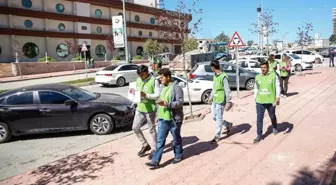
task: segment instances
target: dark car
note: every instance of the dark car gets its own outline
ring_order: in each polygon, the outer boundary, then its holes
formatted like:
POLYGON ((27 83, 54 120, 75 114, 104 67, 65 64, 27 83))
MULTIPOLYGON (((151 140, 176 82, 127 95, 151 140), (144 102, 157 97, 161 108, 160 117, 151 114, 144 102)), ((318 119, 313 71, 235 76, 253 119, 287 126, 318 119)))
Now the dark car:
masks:
POLYGON ((135 110, 133 103, 122 96, 115 94, 107 94, 93 93, 70 85, 60 84, 47 84, 43 85, 38 85, 30 86, 9 91, 0 94, 0 143, 8 141, 13 136, 37 133, 44 133, 68 131, 79 130, 86 130, 90 129, 94 134, 102 135, 111 133, 114 128, 126 126, 132 124, 134 116, 135 110))

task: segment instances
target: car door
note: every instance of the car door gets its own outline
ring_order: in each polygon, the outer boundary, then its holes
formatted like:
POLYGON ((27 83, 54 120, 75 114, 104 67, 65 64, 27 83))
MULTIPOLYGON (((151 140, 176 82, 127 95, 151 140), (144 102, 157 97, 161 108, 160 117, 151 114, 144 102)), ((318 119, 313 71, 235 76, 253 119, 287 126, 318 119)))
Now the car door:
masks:
POLYGON ((251 71, 251 69, 247 61, 246 60, 237 61, 239 62, 239 65, 240 67, 245 69, 251 71))
POLYGON ((67 96, 61 93, 54 91, 50 91, 44 90, 46 91, 39 91, 38 94, 39 103, 38 107, 41 115, 41 126, 46 129, 78 129, 83 126, 84 120, 83 118, 81 105, 79 104, 75 106, 68 106, 64 104, 66 101, 72 99, 67 96))
POLYGON ((259 63, 255 61, 249 61, 249 66, 251 70, 252 71, 256 72, 261 73, 261 68, 260 63, 259 63))
POLYGON ((303 61, 312 62, 315 60, 315 54, 309 51, 304 50, 302 51, 303 53, 303 57, 304 55, 303 60, 303 61))
POLYGON ((236 87, 236 70, 235 66, 226 64, 221 64, 221 67, 224 72, 228 75, 229 79, 229 83, 230 87, 236 87))
POLYGON ((138 67, 137 65, 131 65, 131 70, 130 68, 132 77, 132 82, 136 81, 136 80, 138 77, 137 71, 138 67))
MULTIPOLYGON (((181 79, 174 77, 173 78, 173 82, 175 82, 175 81, 179 84, 181 82, 183 82, 185 84, 183 88, 182 87, 184 98, 184 102, 188 102, 189 101, 188 98, 188 94, 186 82, 181 80, 181 79)), ((192 93, 191 88, 192 90, 192 85, 191 83, 187 84, 189 85, 190 98, 192 101, 192 93)))
POLYGON ((9 96, 4 100, 0 106, 0 117, 12 128, 20 132, 29 132, 36 131, 40 129, 40 114, 38 109, 38 105, 36 103, 34 99, 34 91, 29 91, 27 92, 20 92, 9 96))

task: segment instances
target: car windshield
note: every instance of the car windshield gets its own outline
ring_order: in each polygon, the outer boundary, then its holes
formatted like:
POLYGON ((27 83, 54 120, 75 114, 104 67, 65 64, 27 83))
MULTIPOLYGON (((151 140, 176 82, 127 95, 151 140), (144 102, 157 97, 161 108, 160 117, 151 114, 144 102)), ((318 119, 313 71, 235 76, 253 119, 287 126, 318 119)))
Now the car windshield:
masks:
MULTIPOLYGON (((186 78, 182 76, 179 76, 177 77, 186 82, 188 80, 186 78)), ((187 82, 192 83, 193 81, 189 79, 189 81, 187 82)))
POLYGON ((71 86, 71 87, 66 88, 62 90, 62 92, 74 99, 78 101, 88 101, 97 99, 99 96, 99 94, 96 94, 83 89, 71 86))
POLYGON ((294 59, 301 59, 298 55, 292 54, 289 55, 294 59))

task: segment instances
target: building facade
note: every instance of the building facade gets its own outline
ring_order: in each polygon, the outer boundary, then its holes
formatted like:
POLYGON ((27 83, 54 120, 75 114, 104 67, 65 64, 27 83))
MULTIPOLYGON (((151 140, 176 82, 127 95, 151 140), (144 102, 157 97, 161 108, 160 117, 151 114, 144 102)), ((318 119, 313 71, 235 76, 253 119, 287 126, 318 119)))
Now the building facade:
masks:
POLYGON ((209 51, 208 50, 208 44, 214 42, 214 39, 196 39, 198 43, 198 50, 205 52, 209 51))
MULTIPOLYGON (((69 41, 78 41, 78 51, 85 42, 88 49, 86 53, 86 57, 92 57, 97 61, 110 60, 117 55, 125 56, 124 48, 116 49, 112 51, 109 46, 108 37, 112 32, 112 16, 122 15, 122 2, 115 0, 95 0, 93 1, 81 0, 0 0, 0 62, 11 62, 15 60, 15 53, 18 53, 21 62, 34 62, 47 55, 59 61, 70 61, 73 57, 69 51, 69 41)), ((174 53, 179 53, 181 49, 180 34, 176 32, 176 40, 165 39, 162 33, 155 17, 160 12, 158 0, 128 0, 126 3, 126 14, 128 42, 128 49, 131 56, 143 55, 143 44, 148 39, 158 40, 160 44, 162 52, 167 50, 174 53)))
POLYGON ((333 27, 333 34, 336 34, 336 8, 333 8, 332 13, 333 27))

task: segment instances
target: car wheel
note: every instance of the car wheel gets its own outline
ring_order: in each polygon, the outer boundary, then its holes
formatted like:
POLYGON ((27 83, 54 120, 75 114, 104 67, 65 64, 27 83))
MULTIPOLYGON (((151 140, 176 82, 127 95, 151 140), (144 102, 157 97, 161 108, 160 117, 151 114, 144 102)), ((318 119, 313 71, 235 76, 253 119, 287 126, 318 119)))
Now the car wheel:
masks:
POLYGON ((90 130, 94 133, 98 135, 105 135, 111 133, 114 128, 114 123, 111 117, 105 114, 96 114, 90 121, 90 130))
POLYGON ((207 104, 210 96, 211 95, 211 91, 213 90, 207 90, 203 92, 201 99, 202 103, 207 104))
POLYGON ((302 71, 302 66, 300 64, 296 64, 295 67, 295 71, 302 71))
POLYGON ((255 81, 254 79, 250 79, 246 82, 245 87, 246 90, 250 90, 254 89, 255 81))
POLYGON ((4 123, 0 122, 0 143, 4 143, 8 141, 11 137, 12 135, 10 130, 8 126, 4 123))
POLYGON ((117 86, 120 87, 124 86, 126 84, 126 80, 122 77, 121 77, 117 79, 117 86))

